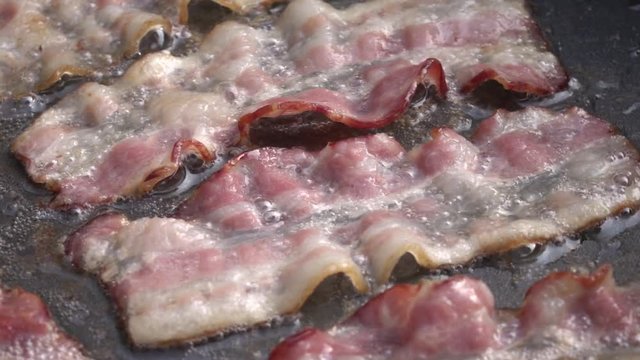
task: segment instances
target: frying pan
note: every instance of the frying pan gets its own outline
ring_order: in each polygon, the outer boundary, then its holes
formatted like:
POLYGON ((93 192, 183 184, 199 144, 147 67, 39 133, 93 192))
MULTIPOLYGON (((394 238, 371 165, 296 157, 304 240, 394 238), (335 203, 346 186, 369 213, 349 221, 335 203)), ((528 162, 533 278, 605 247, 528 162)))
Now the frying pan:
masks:
MULTIPOLYGON (((65 264, 60 255, 60 237, 76 229, 92 216, 115 208, 136 217, 168 214, 187 196, 186 192, 121 202, 108 208, 102 207, 91 211, 59 212, 48 210, 42 206, 52 195, 29 181, 25 172, 9 152, 9 143, 31 122, 34 112, 42 111, 42 104, 33 98, 0 103, 0 283, 12 287, 22 287, 43 297, 58 324, 84 346, 87 355, 96 359, 255 359, 266 358, 270 350, 280 339, 307 326, 327 327, 346 316, 365 301, 366 297, 357 295, 346 281, 338 277, 326 280, 309 300, 299 315, 285 317, 251 330, 210 339, 202 343, 173 349, 148 351, 134 350, 128 344, 113 306, 94 278, 76 272, 65 264)), ((577 105, 613 123, 636 146, 640 146, 640 6, 638 1, 560 0, 532 0, 529 5, 553 51, 557 54, 572 78, 570 90, 545 105, 556 108, 577 105)), ((519 306, 526 290, 531 283, 553 270, 570 269, 592 270, 599 264, 607 262, 614 265, 616 280, 621 284, 640 280, 640 227, 640 217, 629 212, 607 222, 603 229, 573 236, 564 243, 576 248, 555 261, 534 256, 540 249, 532 249, 533 255, 522 251, 503 256, 484 259, 464 267, 449 269, 448 273, 468 273, 487 282, 495 294, 498 307, 510 308, 519 306)), ((415 142, 401 129, 388 129, 406 143, 415 142)), ((434 274, 423 270, 418 276, 429 276, 434 274)), ((405 271, 412 272, 410 261, 405 271)), ((401 277, 403 270, 399 269, 396 276, 401 277)))

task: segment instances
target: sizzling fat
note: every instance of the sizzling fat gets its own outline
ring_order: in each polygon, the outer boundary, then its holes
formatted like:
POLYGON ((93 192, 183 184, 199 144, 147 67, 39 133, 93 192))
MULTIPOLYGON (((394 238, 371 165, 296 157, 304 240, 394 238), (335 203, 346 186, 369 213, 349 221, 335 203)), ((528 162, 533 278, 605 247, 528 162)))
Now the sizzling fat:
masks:
POLYGON ((533 108, 516 113, 500 112, 481 123, 471 142, 447 129, 434 131, 434 139, 407 153, 391 138, 383 134, 340 141, 316 153, 297 149, 264 148, 244 154, 203 184, 172 218, 146 218, 134 220, 115 214, 100 217, 67 239, 67 254, 77 266, 98 276, 109 289, 124 317, 130 337, 138 346, 151 347, 199 338, 233 329, 249 327, 298 309, 323 278, 344 272, 360 292, 387 283, 395 265, 404 254, 412 254, 419 265, 429 268, 466 263, 475 257, 500 252, 579 231, 628 206, 637 206, 640 199, 638 153, 623 136, 615 135, 610 125, 576 108, 559 113, 533 108))
POLYGON ((320 0, 297 0, 290 3, 270 29, 256 28, 234 22, 221 23, 204 39, 198 51, 186 57, 174 57, 164 53, 150 54, 138 61, 113 85, 86 84, 41 115, 15 142, 12 148, 34 181, 45 184, 59 194, 54 203, 59 206, 74 206, 110 202, 122 197, 146 193, 158 182, 174 173, 184 155, 192 153, 209 162, 237 140, 239 124, 242 136, 248 136, 251 123, 257 119, 291 116, 310 111, 353 127, 371 128, 384 126, 399 117, 419 84, 434 85, 441 97, 445 96, 447 85, 457 92, 467 92, 488 80, 496 80, 508 89, 540 95, 550 94, 563 86, 567 79, 557 60, 546 48, 522 2, 505 0, 436 2, 378 0, 354 5, 344 10, 336 10, 320 0))

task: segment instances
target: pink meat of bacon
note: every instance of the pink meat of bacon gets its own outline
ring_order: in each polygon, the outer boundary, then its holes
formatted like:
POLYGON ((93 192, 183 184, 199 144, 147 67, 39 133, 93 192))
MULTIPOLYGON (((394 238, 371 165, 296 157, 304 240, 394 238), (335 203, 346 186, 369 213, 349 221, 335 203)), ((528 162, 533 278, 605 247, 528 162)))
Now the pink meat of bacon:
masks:
POLYGON ((615 347, 637 346, 640 332, 640 290, 637 286, 619 287, 614 284, 611 267, 603 266, 589 276, 565 272, 554 273, 534 284, 527 294, 522 308, 516 312, 509 310, 495 310, 493 297, 486 284, 467 276, 455 276, 446 280, 397 285, 371 300, 346 321, 328 330, 308 329, 290 337, 278 345, 271 353, 270 360, 303 359, 421 359, 444 358, 488 358, 493 359, 587 357, 609 351, 615 347))
POLYGON ((564 85, 566 77, 556 58, 546 48, 522 1, 508 0, 431 2, 412 0, 393 1, 376 0, 337 10, 321 0, 294 0, 270 27, 255 28, 235 22, 223 22, 204 38, 197 52, 180 58, 161 53, 146 55, 110 86, 88 83, 42 114, 29 129, 16 139, 12 148, 33 180, 59 193, 54 202, 54 206, 69 206, 111 202, 121 197, 146 193, 160 181, 175 173, 184 155, 193 154, 209 162, 238 140, 239 134, 250 140, 251 124, 258 119, 300 115, 307 112, 318 113, 332 120, 357 128, 381 127, 397 119, 407 107, 417 88, 433 86, 441 99, 450 85, 454 90, 469 91, 490 79, 500 81, 507 89, 541 95, 552 93, 564 85))
POLYGON ((62 332, 52 320, 45 305, 38 296, 20 289, 9 290, 0 288, 0 359, 39 359, 62 360, 86 359, 82 354, 80 346, 62 332))
POLYGON ((640 204, 639 154, 624 137, 614 133, 610 125, 576 108, 557 113, 537 108, 510 113, 502 111, 481 123, 471 142, 448 129, 434 131, 432 140, 407 153, 395 140, 383 134, 350 139, 334 143, 317 152, 294 149, 264 148, 242 154, 205 182, 172 218, 144 218, 132 221, 117 213, 97 218, 66 240, 66 254, 76 266, 99 277, 116 301, 132 341, 140 347, 152 347, 205 337, 216 333, 249 327, 297 310, 317 285, 329 275, 345 274, 360 292, 386 284, 401 256, 411 254, 421 266, 429 268, 465 263, 477 257, 577 232, 625 208, 640 204))

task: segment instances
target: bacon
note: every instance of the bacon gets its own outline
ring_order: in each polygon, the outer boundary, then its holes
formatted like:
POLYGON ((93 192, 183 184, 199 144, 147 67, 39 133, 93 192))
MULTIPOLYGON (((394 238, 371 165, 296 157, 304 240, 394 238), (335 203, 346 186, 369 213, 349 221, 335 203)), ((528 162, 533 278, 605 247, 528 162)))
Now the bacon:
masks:
POLYGON ((554 273, 534 284, 527 294, 523 306, 515 315, 509 310, 495 310, 493 296, 485 284, 468 276, 455 276, 446 280, 397 285, 372 299, 347 320, 326 331, 315 329, 307 329, 284 340, 271 353, 270 360, 301 359, 338 359, 356 356, 361 359, 408 358, 478 357, 484 355, 494 359, 525 358, 554 358, 568 356, 592 356, 616 347, 634 345, 640 332, 638 309, 640 305, 639 290, 637 286, 625 288, 617 287, 613 281, 611 267, 603 266, 591 275, 581 275, 565 272, 554 273))
POLYGON ((7 359, 49 359, 53 360, 80 359, 87 359, 83 355, 80 346, 61 331, 52 320, 46 306, 38 296, 20 289, 9 290, 0 288, 0 358, 7 359))
POLYGON ((31 92, 43 92, 74 78, 83 77, 94 78, 125 60, 132 58, 138 54, 161 49, 169 44, 172 28, 170 20, 162 14, 161 9, 168 5, 169 1, 153 2, 142 0, 117 1, 113 0, 86 1, 70 0, 48 1, 22 0, 4 0, 0 5, 0 42, 4 51, 0 57, 0 98, 11 96, 17 97, 26 95, 31 92))
POLYGON ((343 94, 325 89, 311 89, 281 98, 274 98, 260 104, 257 109, 252 109, 240 118, 239 123, 240 130, 245 138, 249 137, 250 125, 254 120, 264 118, 275 118, 310 112, 320 113, 330 120, 342 123, 354 128, 379 128, 389 124, 405 111, 417 87, 424 84, 432 84, 436 86, 439 98, 444 98, 447 89, 441 64, 436 60, 431 58, 417 65, 412 65, 406 61, 400 60, 370 67, 361 75, 367 78, 384 74, 384 76, 376 81, 369 96, 365 101, 345 99, 343 94))
POLYGON ((512 1, 425 3, 414 0, 392 1, 378 0, 338 10, 319 0, 295 0, 270 27, 255 28, 235 22, 225 22, 215 27, 203 40, 198 51, 183 57, 174 57, 164 53, 150 54, 131 66, 122 78, 107 86, 89 83, 44 113, 13 144, 13 152, 25 165, 32 179, 59 193, 53 206, 80 206, 114 201, 122 197, 143 194, 163 179, 172 175, 180 165, 181 156, 173 151, 191 143, 190 152, 208 162, 220 155, 242 135, 244 143, 253 141, 251 129, 262 121, 299 117, 311 113, 350 127, 366 129, 383 127, 398 118, 421 89, 432 88, 439 98, 444 98, 448 89, 469 91, 481 82, 492 79, 502 82, 508 89, 542 95, 558 90, 567 80, 554 55, 545 50, 534 24, 521 2, 512 1), (130 162, 125 170, 121 161, 130 152, 142 162, 130 162), (485 76, 471 85, 468 79, 485 73, 488 68, 497 76, 485 76))
POLYGON ((124 315, 128 333, 135 344, 141 347, 154 347, 202 338, 209 335, 262 323, 282 314, 296 312, 321 281, 334 274, 346 274, 359 291, 365 292, 368 287, 346 247, 332 243, 320 229, 293 231, 283 237, 275 234, 253 237, 251 241, 226 242, 205 226, 174 219, 146 219, 130 222, 124 216, 113 214, 98 218, 67 240, 67 251, 76 265, 98 274, 110 290, 124 315), (140 241, 130 241, 136 236, 140 241))
POLYGON ((539 333, 551 327, 556 327, 580 332, 589 331, 603 338, 608 337, 608 341, 616 341, 616 337, 629 337, 638 333, 638 320, 633 309, 633 301, 639 300, 629 298, 625 292, 616 288, 611 267, 605 265, 589 276, 582 276, 571 273, 556 273, 533 285, 527 293, 524 304, 519 314, 521 332, 525 334, 532 334, 539 333))
POLYGON ((342 357, 355 356, 364 359, 383 357, 390 358, 420 358, 457 357, 482 353, 499 345, 498 328, 494 307, 494 299, 488 287, 480 281, 468 277, 458 276, 439 282, 423 282, 413 285, 405 284, 397 285, 371 300, 346 321, 326 332, 315 329, 308 329, 285 340, 272 351, 269 359, 338 359, 342 357))
MULTIPOLYGON (((471 142, 447 129, 436 130, 432 140, 408 152, 384 133, 332 143, 319 152, 299 149, 263 148, 248 152, 233 160, 203 184, 172 218, 144 218, 133 221, 116 214, 100 217, 66 240, 66 254, 76 266, 98 276, 119 306, 132 341, 140 347, 153 347, 204 337, 229 330, 249 327, 297 310, 321 280, 334 274, 345 274, 360 292, 386 284, 400 258, 410 253, 421 266, 431 268, 465 263, 476 257, 496 253, 574 233, 640 201, 638 153, 623 136, 614 134, 610 125, 576 108, 558 114, 538 107, 512 113, 501 111, 480 124, 471 142), (523 159, 513 158, 506 144, 518 144, 523 159), (529 152, 545 157, 533 167, 528 163, 529 152)), ((464 343, 459 349, 475 349, 481 343, 464 343)), ((433 351, 442 348, 434 342, 433 351)))

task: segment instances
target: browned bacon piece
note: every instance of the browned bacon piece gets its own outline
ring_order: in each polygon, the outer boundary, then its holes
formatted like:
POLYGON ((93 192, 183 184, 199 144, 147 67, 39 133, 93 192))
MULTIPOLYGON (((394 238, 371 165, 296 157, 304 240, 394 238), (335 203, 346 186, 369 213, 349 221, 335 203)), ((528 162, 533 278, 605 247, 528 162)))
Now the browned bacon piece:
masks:
POLYGON ((364 83, 373 85, 367 98, 355 100, 347 98, 342 93, 322 88, 311 88, 291 95, 269 99, 266 103, 261 103, 258 108, 253 108, 239 119, 239 125, 242 136, 246 138, 250 137, 250 126, 254 120, 264 118, 276 118, 311 112, 318 113, 333 121, 345 124, 354 128, 379 128, 389 124, 399 117, 406 110, 417 87, 433 85, 438 91, 437 96, 442 99, 446 97, 447 87, 442 66, 438 60, 430 58, 417 65, 413 65, 406 60, 399 60, 367 67, 360 75, 364 83))
POLYGON ((244 153, 203 184, 172 218, 129 219, 119 213, 99 217, 66 240, 67 255, 76 266, 98 276, 117 302, 132 341, 141 347, 152 347, 201 338, 216 333, 253 326, 283 314, 295 312, 324 277, 342 273, 362 292, 385 284, 402 255, 411 254, 421 266, 430 268, 467 262, 478 256, 495 253, 577 232, 627 207, 640 204, 639 155, 625 138, 614 133, 610 125, 576 108, 558 113, 534 108, 512 113, 501 111, 481 124, 471 142, 448 129, 434 131, 434 139, 407 153, 396 141, 384 134, 350 139, 330 144, 322 150, 264 148, 244 153))
POLYGON ((241 136, 250 141, 252 124, 263 119, 280 119, 314 113, 348 126, 359 128, 376 128, 390 123, 401 115, 419 87, 434 87, 438 96, 444 97, 448 86, 457 91, 467 91, 490 78, 500 81, 507 89, 545 95, 560 89, 568 80, 556 58, 546 48, 522 1, 495 0, 487 1, 457 1, 376 0, 337 10, 321 0, 294 0, 271 27, 259 29, 235 22, 225 22, 214 28, 195 53, 180 58, 161 53, 148 55, 132 66, 122 78, 107 86, 88 83, 44 113, 13 144, 12 150, 24 164, 33 180, 59 193, 53 205, 70 206, 110 202, 122 197, 145 193, 157 183, 175 172, 183 155, 194 154, 207 162, 238 140, 238 120, 241 136), (486 76, 488 70, 496 76, 486 76))
POLYGON ((45 305, 38 296, 20 289, 0 289, 0 359, 23 359, 28 360, 32 359, 65 360, 85 359, 78 344, 63 333, 52 320, 45 305))
POLYGON ((430 359, 434 358, 543 359, 592 356, 622 347, 637 346, 640 333, 640 290, 637 286, 617 287, 613 280, 611 267, 603 266, 589 276, 566 272, 554 273, 534 284, 527 294, 522 308, 516 312, 494 309, 493 295, 482 282, 466 276, 456 276, 445 280, 397 285, 371 300, 346 321, 328 330, 307 329, 283 341, 271 353, 270 360, 303 359, 343 359, 348 358, 369 359, 430 359))

